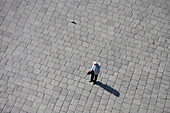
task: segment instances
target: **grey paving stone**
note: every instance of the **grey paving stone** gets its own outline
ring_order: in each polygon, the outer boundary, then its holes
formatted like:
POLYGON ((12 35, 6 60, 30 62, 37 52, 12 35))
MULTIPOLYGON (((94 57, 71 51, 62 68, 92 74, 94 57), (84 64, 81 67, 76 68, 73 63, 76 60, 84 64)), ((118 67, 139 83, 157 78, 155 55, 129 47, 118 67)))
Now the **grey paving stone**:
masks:
POLYGON ((13 107, 11 107, 7 105, 6 105, 3 110, 2 112, 10 112, 12 108, 13 107))
POLYGON ((14 107, 11 111, 11 113, 19 113, 21 111, 19 110, 21 109, 17 108, 14 107))

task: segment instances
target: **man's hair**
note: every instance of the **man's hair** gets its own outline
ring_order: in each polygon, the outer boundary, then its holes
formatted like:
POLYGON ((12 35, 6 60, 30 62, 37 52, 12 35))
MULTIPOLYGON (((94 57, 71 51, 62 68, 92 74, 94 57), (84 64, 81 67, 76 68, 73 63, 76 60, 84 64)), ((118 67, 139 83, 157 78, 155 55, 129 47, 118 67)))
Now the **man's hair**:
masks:
POLYGON ((93 64, 97 64, 96 60, 95 62, 94 60, 93 64))

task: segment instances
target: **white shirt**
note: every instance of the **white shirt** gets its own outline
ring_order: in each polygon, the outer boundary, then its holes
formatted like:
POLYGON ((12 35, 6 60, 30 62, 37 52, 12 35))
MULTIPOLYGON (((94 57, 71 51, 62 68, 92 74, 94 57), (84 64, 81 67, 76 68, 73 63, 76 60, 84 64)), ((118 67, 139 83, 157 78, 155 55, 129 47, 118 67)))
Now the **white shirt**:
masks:
POLYGON ((98 75, 99 74, 101 65, 100 65, 98 62, 96 67, 94 64, 93 62, 92 69, 94 71, 94 75, 98 75))

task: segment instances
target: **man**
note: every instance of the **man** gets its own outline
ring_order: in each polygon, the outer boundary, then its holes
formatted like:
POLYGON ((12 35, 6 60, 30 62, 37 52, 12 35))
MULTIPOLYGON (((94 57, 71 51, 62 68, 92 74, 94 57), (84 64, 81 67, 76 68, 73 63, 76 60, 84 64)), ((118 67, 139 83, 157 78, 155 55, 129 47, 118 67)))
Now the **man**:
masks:
POLYGON ((97 78, 100 71, 100 69, 101 65, 99 63, 95 62, 93 62, 92 68, 90 72, 87 73, 90 74, 91 74, 91 80, 88 82, 93 82, 93 85, 97 84, 96 83, 97 78), (94 80, 93 81, 93 79, 94 79, 94 80))

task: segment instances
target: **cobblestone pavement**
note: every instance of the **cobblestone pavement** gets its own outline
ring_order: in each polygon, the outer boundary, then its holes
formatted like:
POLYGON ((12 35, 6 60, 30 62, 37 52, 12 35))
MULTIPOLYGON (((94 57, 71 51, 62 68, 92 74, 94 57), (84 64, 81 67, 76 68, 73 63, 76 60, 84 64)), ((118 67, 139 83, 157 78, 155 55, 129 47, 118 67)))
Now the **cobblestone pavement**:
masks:
POLYGON ((79 113, 111 113, 170 113, 170 0, 0 0, 0 112, 5 113, 79 113), (90 76, 85 75, 91 67, 93 61, 99 61, 102 66, 97 85, 89 84, 90 76), (75 23, 70 22, 74 18, 75 23))

